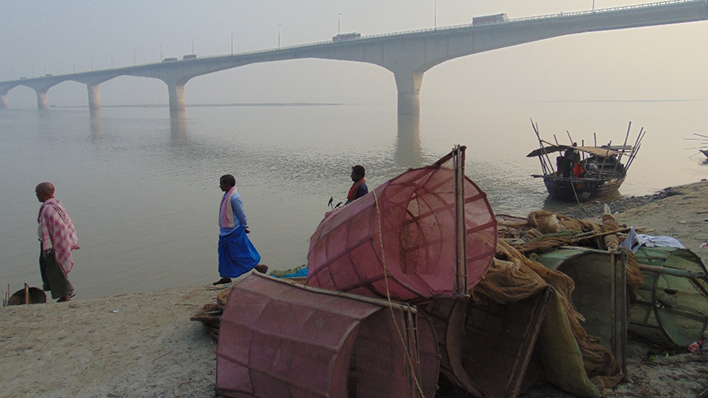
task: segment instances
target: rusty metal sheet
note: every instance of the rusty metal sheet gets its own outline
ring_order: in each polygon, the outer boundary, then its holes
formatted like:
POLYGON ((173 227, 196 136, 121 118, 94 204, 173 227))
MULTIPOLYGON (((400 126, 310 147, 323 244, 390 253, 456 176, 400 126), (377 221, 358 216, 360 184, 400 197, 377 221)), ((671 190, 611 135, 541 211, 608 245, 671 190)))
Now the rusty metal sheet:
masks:
POLYGON ((314 288, 257 274, 253 274, 234 286, 221 319, 217 358, 216 393, 230 397, 295 398, 306 397, 372 397, 434 397, 439 367, 438 351, 434 331, 428 318, 412 307, 395 304, 388 308, 385 301, 314 288))

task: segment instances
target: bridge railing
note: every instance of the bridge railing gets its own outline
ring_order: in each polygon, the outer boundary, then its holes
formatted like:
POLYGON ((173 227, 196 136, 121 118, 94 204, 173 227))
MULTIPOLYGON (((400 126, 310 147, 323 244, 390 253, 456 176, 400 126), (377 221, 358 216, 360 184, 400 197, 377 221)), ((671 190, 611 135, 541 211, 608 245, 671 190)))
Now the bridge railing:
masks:
MULTIPOLYGON (((665 1, 591 10, 535 16, 509 19, 503 22, 499 22, 494 25, 501 24, 526 21, 593 14, 669 5, 685 3, 708 3, 708 0, 672 0, 665 1)), ((343 42, 334 42, 329 40, 323 41, 292 45, 275 48, 250 51, 233 54, 225 54, 201 57, 198 59, 210 59, 241 56, 257 55, 271 52, 284 51, 306 47, 325 45, 339 45, 343 42)), ((369 35, 352 41, 356 41, 396 36, 410 34, 425 33, 455 29, 473 27, 473 23, 430 28, 369 35)), ((157 62, 131 66, 54 75, 53 78, 114 71, 119 70, 125 70, 158 65, 163 62, 157 62)), ((21 80, 32 80, 47 79, 50 77, 40 76, 21 80)), ((178 60, 173 62, 193 62, 196 60, 178 60)), ((1 83, 15 82, 19 83, 20 79, 1 83)))
MULTIPOLYGON (((506 23, 563 17, 569 16, 590 15, 600 13, 620 11, 631 9, 643 8, 684 3, 708 3, 708 0, 672 0, 670 1, 665 1, 633 5, 591 10, 572 12, 562 12, 555 14, 549 14, 537 16, 526 17, 509 19, 503 22, 496 23, 492 25, 506 23)), ((473 23, 452 25, 441 27, 404 31, 364 36, 360 39, 376 38, 406 34, 422 33, 469 27, 473 27, 473 23)))
POLYGON ((581 11, 555 14, 510 19, 505 22, 513 22, 533 20, 560 17, 586 15, 590 15, 600 13, 621 11, 626 10, 660 6, 684 3, 707 3, 708 1, 704 0, 673 0, 671 1, 666 1, 640 4, 592 10, 581 11))

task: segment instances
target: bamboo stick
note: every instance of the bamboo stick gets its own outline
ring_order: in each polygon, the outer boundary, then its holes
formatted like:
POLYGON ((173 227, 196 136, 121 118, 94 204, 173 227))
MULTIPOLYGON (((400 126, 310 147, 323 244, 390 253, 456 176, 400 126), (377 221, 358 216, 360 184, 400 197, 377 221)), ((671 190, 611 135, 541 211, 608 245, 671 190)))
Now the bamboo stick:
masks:
POLYGON ((630 155, 630 159, 627 164, 626 169, 630 168, 629 167, 633 162, 633 160, 638 152, 640 145, 641 147, 641 141, 643 140, 643 136, 647 133, 646 132, 642 127, 635 143, 635 145, 632 149, 632 154, 630 155))
POLYGON ((621 159, 624 154, 624 149, 626 146, 628 138, 630 133, 631 125, 632 122, 630 120, 629 124, 625 138, 622 150, 618 158, 618 162, 622 160, 621 159))
POLYGON ((555 175, 555 171, 548 155, 543 144, 544 141, 540 138, 540 136, 537 125, 530 118, 532 127, 538 139, 540 148, 542 149, 548 163, 547 167, 546 165, 540 156, 539 157, 543 172, 544 175, 553 173, 555 175), (551 173, 547 172, 550 168, 551 173))
POLYGON ((640 134, 637 139, 637 143, 634 148, 632 156, 625 168, 625 171, 628 171, 629 168, 633 162, 641 146, 641 143, 646 133, 646 131, 642 129, 641 131, 640 129, 640 134))
POLYGON ((573 238, 570 241, 574 243, 578 241, 593 238, 600 237, 613 234, 627 232, 631 230, 631 228, 623 228, 616 230, 610 231, 584 236, 573 238))

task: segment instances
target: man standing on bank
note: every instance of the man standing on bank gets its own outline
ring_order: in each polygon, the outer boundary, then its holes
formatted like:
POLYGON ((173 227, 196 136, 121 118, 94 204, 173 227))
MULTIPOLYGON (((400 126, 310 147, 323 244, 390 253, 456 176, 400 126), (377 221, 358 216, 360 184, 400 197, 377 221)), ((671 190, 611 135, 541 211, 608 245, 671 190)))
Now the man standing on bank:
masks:
POLYGON ((267 273, 268 266, 258 264, 261 257, 247 235, 250 231, 240 195, 237 193, 235 176, 228 174, 220 177, 220 187, 224 194, 220 205, 219 218, 220 233, 218 245, 219 269, 221 279, 212 285, 229 284, 235 278, 255 268, 258 272, 267 273))
POLYGON ((347 200, 346 205, 357 199, 367 194, 368 192, 368 188, 365 182, 365 168, 360 165, 356 165, 352 167, 351 179, 354 182, 347 195, 347 200))
POLYGON ((68 279, 68 274, 74 266, 71 250, 79 249, 75 228, 65 209, 59 200, 54 197, 55 187, 49 182, 44 182, 37 185, 35 190, 37 198, 42 204, 39 210, 38 221, 38 233, 41 251, 39 262, 44 291, 51 291, 52 298, 60 302, 70 301, 74 294, 74 288, 68 279))

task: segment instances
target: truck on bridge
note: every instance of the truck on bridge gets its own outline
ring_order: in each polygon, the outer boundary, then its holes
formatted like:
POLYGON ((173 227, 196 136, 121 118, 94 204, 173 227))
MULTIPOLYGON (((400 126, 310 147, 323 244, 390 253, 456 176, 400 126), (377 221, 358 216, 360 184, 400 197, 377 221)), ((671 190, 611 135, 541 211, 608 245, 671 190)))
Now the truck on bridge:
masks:
POLYGON ((497 14, 475 17, 473 17, 472 21, 472 25, 482 25, 498 23, 503 22, 507 22, 508 18, 506 13, 497 14))
POLYGON ((333 42, 337 42, 353 40, 359 39, 361 38, 361 34, 357 32, 351 32, 353 33, 348 33, 340 34, 333 36, 332 39, 333 42))

